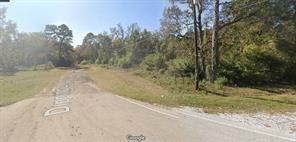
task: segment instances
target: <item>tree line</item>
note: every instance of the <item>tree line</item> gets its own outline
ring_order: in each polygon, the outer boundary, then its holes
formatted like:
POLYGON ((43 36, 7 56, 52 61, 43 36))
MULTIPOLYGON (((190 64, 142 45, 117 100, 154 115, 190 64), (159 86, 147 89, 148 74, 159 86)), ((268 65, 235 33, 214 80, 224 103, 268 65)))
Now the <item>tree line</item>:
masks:
POLYGON ((135 68, 144 70, 152 73, 167 74, 178 77, 195 79, 197 82, 206 81, 214 82, 217 79, 229 84, 234 84, 241 85, 250 84, 254 85, 259 84, 286 82, 296 82, 296 46, 295 13, 296 9, 294 0, 259 0, 255 1, 247 0, 230 0, 232 1, 206 0, 170 0, 170 5, 163 11, 163 17, 160 21, 161 26, 158 31, 149 31, 145 29, 141 29, 136 23, 124 28, 119 24, 106 32, 96 35, 92 33, 88 33, 85 37, 81 46, 76 49, 76 56, 79 62, 85 64, 90 63, 105 64, 127 68, 135 68), (194 41, 196 35, 196 44, 194 41))
POLYGON ((50 62, 55 66, 71 66, 75 64, 102 64, 126 68, 133 68, 149 74, 164 75, 176 79, 180 78, 197 81, 196 89, 200 86, 200 82, 211 82, 220 81, 232 85, 252 85, 272 83, 296 83, 296 31, 295 27, 296 19, 296 3, 292 0, 259 0, 255 1, 249 0, 231 0, 227 1, 213 0, 169 0, 170 4, 163 12, 163 16, 160 22, 160 29, 156 31, 150 31, 142 28, 135 23, 125 27, 119 24, 113 27, 107 32, 97 34, 89 32, 84 38, 82 44, 75 48, 71 47, 72 37, 72 31, 65 25, 47 25, 43 33, 16 33, 16 25, 10 21, 5 21, 5 8, 0 11, 1 28, 0 67, 1 71, 12 70, 20 66, 29 67, 50 62))
POLYGON ((16 27, 16 23, 6 19, 5 15, 7 8, 1 8, 0 11, 0 61, 0 73, 11 74, 19 70, 35 69, 39 67, 48 69, 50 68, 64 66, 70 66, 74 65, 75 61, 74 50, 71 44, 73 35, 71 30, 64 24, 59 26, 53 25, 46 25, 44 32, 22 33, 18 32, 16 27))

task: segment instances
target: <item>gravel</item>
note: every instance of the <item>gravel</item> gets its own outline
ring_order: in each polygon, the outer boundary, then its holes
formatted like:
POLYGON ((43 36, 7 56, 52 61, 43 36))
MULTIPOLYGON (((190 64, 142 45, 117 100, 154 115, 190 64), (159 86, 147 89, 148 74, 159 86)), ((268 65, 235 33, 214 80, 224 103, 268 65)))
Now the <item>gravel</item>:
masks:
POLYGON ((246 126, 246 125, 260 129, 270 129, 282 133, 296 137, 296 112, 290 112, 278 114, 272 114, 260 112, 258 113, 238 113, 240 114, 232 113, 226 113, 210 114, 206 113, 201 109, 199 108, 185 107, 180 108, 177 110, 192 114, 203 116, 209 118, 215 119, 236 122, 234 123, 239 123, 246 126))
POLYGON ((279 130, 289 134, 296 135, 296 112, 293 113, 277 114, 257 113, 247 114, 233 114, 221 113, 216 115, 219 117, 228 120, 244 123, 250 125, 254 125, 252 126, 267 128, 279 130))

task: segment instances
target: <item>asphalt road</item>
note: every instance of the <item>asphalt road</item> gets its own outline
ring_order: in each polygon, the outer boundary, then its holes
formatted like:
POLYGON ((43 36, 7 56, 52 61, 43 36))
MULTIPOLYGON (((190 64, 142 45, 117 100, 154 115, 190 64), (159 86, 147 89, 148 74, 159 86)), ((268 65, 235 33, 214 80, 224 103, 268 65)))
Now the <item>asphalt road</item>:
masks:
POLYGON ((175 109, 165 108, 121 97, 102 90, 96 87, 91 79, 84 74, 83 70, 71 71, 68 74, 61 78, 54 89, 46 91, 32 98, 21 101, 12 105, 0 108, 0 142, 128 142, 127 137, 130 139, 140 139, 144 142, 283 142, 296 140, 291 137, 283 136, 273 132, 264 131, 237 125, 234 123, 212 119, 205 117, 187 113, 182 111, 178 111, 175 109), (134 136, 142 136, 140 137, 132 137, 134 136))

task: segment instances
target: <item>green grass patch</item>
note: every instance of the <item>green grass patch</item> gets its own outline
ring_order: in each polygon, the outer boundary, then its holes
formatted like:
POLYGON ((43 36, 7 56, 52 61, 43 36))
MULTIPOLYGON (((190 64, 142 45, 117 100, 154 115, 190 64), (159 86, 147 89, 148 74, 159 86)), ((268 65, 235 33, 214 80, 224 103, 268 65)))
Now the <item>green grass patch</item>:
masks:
MULTIPOLYGON (((96 82, 98 86, 106 90, 113 92, 117 94, 138 100, 167 106, 172 106, 176 107, 181 106, 187 106, 200 107, 205 109, 206 111, 215 113, 216 112, 257 112, 261 111, 268 112, 279 112, 296 111, 296 105, 293 103, 289 103, 281 100, 295 100, 296 96, 294 95, 289 95, 288 98, 283 99, 281 96, 274 96, 262 95, 263 99, 258 99, 258 98, 243 95, 235 94, 224 96, 214 95, 205 91, 200 91, 198 94, 187 91, 181 93, 177 91, 171 91, 170 88, 162 87, 150 80, 144 79, 144 78, 134 74, 133 72, 129 72, 118 69, 110 68, 108 69, 97 66, 92 66, 87 72, 90 77, 96 82), (282 101, 275 101, 280 100, 282 101)), ((232 88, 232 92, 237 89, 232 88)), ((225 94, 225 88, 223 88, 225 94)), ((242 92, 241 90, 236 92, 242 92)), ((258 96, 258 94, 254 96, 258 96)))
POLYGON ((37 94, 43 90, 44 88, 49 87, 55 83, 65 72, 64 70, 54 69, 53 70, 45 71, 37 70, 39 71, 21 71, 16 73, 16 74, 9 76, 0 76, 0 106, 8 105, 27 98, 31 97, 36 94, 37 94))

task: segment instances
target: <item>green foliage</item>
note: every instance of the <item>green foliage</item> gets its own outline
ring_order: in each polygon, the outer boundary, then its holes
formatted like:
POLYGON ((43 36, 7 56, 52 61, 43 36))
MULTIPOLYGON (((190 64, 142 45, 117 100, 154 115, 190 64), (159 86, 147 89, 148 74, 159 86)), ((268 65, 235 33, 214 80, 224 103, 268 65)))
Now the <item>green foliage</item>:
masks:
POLYGON ((16 72, 17 71, 16 67, 19 63, 19 57, 18 59, 19 53, 19 52, 14 41, 13 40, 17 33, 16 28, 16 24, 6 19, 6 15, 5 17, 6 12, 6 8, 0 8, 0 53, 0 72, 4 72, 4 74, 12 74, 16 72))
POLYGON ((276 41, 270 41, 266 44, 260 46, 253 44, 244 47, 242 53, 234 50, 227 51, 230 52, 223 55, 222 60, 222 64, 223 70, 221 71, 221 75, 225 76, 231 80, 236 83, 244 83, 251 84, 266 83, 282 81, 287 80, 293 80, 296 73, 294 68, 295 64, 296 54, 291 51, 287 54, 284 49, 289 47, 283 46, 276 41), (286 78, 288 75, 290 79, 286 78))
MULTIPOLYGON (((131 57, 131 63, 134 65, 138 65, 144 60, 146 56, 154 52, 156 47, 156 40, 153 39, 153 34, 150 32, 146 30, 142 31, 144 32, 139 33, 139 36, 137 40, 136 38, 136 43, 135 41, 131 41, 135 43, 134 44, 135 45, 131 46, 131 50, 130 51, 132 52, 131 57)), ((135 34, 137 33, 132 33, 135 34)))
POLYGON ((97 44, 97 36, 92 33, 89 33, 84 37, 82 45, 78 46, 75 51, 76 51, 75 54, 77 62, 81 62, 83 60, 92 60, 90 61, 95 62, 97 60, 98 56, 99 44, 97 44))
POLYGON ((229 84, 229 82, 227 78, 225 77, 218 77, 214 82, 214 83, 217 87, 221 89, 222 87, 228 84, 229 84))
POLYGON ((176 59, 171 60, 168 64, 168 70, 173 74, 177 76, 183 77, 190 76, 194 73, 194 63, 189 59, 178 58, 176 59))
POLYGON ((199 85, 200 89, 206 90, 208 86, 208 81, 204 79, 201 81, 200 81, 199 85))
POLYGON ((125 56, 127 57, 120 58, 118 62, 118 66, 124 68, 130 68, 131 66, 130 56, 125 56))
POLYGON ((74 62, 73 47, 70 43, 72 42, 73 37, 72 30, 70 30, 68 26, 64 24, 58 26, 56 25, 46 25, 45 28, 44 33, 45 37, 55 44, 58 48, 57 51, 58 55, 58 59, 53 59, 55 66, 72 66, 74 62))
POLYGON ((95 62, 95 64, 100 64, 100 61, 98 57, 95 62))
POLYGON ((55 68, 54 64, 50 61, 46 64, 46 70, 54 69, 55 68))
POLYGON ((89 60, 84 60, 79 64, 84 65, 92 64, 93 63, 89 60))
POLYGON ((19 59, 18 57, 19 53, 15 47, 8 47, 10 46, 2 47, 0 45, 0 72, 4 72, 4 74, 12 74, 16 72, 17 70, 16 66, 19 64, 19 59))
POLYGON ((250 11, 255 11, 252 16, 222 30, 224 38, 221 41, 222 48, 221 49, 221 58, 220 75, 226 77, 233 82, 237 84, 260 84, 273 83, 292 82, 296 82, 296 71, 295 67, 296 55, 296 41, 295 22, 295 5, 293 0, 289 0, 283 1, 279 0, 259 2, 249 9, 241 10, 240 6, 244 3, 254 3, 251 1, 241 0, 231 2, 230 5, 223 13, 226 17, 233 17, 241 15, 243 16, 250 11))
MULTIPOLYGON (((162 74, 164 77, 171 76, 169 84, 173 84, 182 78, 181 82, 192 82, 194 71, 194 53, 192 23, 192 12, 189 6, 180 7, 180 1, 176 0, 169 5, 164 11, 160 29, 154 32, 142 29, 136 23, 124 28, 119 24, 111 28, 109 33, 105 32, 96 35, 92 33, 88 33, 83 40, 83 44, 74 49, 71 45, 71 42, 73 37, 72 32, 66 25, 47 25, 45 29, 44 33, 39 33, 21 34, 17 32, 15 24, 5 19, 5 9, 0 9, 0 31, 0 72, 15 72, 19 67, 29 68, 39 65, 47 64, 50 60, 54 66, 70 66, 75 63, 88 64, 94 63, 99 64, 117 66, 124 68, 138 68, 145 72, 150 72, 154 78, 159 79, 162 74)), ((290 82, 296 82, 296 54, 295 5, 293 0, 274 0, 270 1, 260 0, 256 2, 249 0, 235 0, 227 2, 222 2, 220 15, 219 42, 219 49, 217 54, 218 68, 218 76, 223 77, 217 79, 216 83, 224 85, 224 80, 228 84, 235 84, 242 85, 290 82)), ((201 86, 203 89, 211 73, 211 61, 213 61, 210 42, 211 40, 212 27, 199 27, 200 29, 198 34, 200 38, 199 67, 201 67, 200 77, 202 77, 201 86)), ((206 25, 212 17, 205 13, 211 12, 212 8, 211 1, 200 1, 202 6, 198 14, 202 15, 201 25, 206 25)))
POLYGON ((145 70, 150 71, 157 71, 161 69, 166 69, 167 67, 166 63, 165 62, 164 55, 159 53, 154 53, 156 54, 151 54, 145 57, 145 58, 141 64, 140 66, 145 70))

